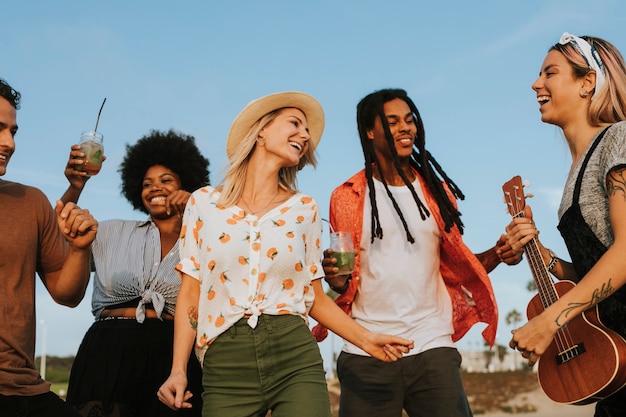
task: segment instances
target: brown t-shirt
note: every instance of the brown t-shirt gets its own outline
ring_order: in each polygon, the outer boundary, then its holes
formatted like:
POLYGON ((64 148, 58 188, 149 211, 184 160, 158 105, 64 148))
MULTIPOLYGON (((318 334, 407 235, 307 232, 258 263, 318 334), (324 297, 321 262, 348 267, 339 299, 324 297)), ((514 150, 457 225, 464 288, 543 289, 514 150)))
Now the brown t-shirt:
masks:
POLYGON ((0 207, 2 211, 2 219, 0 223, 0 395, 38 395, 49 391, 49 384, 42 379, 34 364, 36 326, 35 301, 35 274, 41 272, 53 272, 61 269, 68 253, 68 246, 59 229, 54 210, 46 196, 38 189, 20 184, 0 180, 0 207))

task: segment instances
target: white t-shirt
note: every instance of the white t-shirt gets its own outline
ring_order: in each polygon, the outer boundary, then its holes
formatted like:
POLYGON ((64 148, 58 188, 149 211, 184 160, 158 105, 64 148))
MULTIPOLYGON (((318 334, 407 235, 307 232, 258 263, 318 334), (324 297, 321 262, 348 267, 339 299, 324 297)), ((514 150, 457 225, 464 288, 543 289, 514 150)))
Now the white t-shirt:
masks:
MULTIPOLYGON (((440 272, 440 231, 432 215, 422 220, 410 190, 407 186, 389 187, 404 216, 415 242, 411 244, 407 239, 402 223, 392 204, 382 183, 374 180, 379 217, 383 231, 383 239, 376 239, 371 243, 370 219, 371 207, 369 199, 365 199, 363 211, 363 230, 360 247, 361 266, 359 288, 352 307, 352 317, 360 324, 374 332, 395 335, 415 341, 415 348, 408 354, 417 354, 436 347, 454 347, 453 341, 452 304, 440 272)), ((369 355, 349 342, 345 342, 343 350, 350 354, 369 355)), ((418 179, 412 184, 421 201, 426 201, 418 179)))

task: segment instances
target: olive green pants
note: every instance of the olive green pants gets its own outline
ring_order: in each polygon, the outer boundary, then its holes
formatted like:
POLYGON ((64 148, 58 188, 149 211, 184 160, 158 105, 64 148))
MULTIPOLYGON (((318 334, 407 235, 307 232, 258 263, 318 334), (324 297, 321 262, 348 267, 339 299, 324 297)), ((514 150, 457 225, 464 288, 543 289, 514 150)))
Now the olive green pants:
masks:
POLYGON ((203 417, 264 417, 269 409, 273 417, 330 417, 329 397, 322 360, 318 346, 305 322, 301 317, 293 315, 275 316, 261 315, 255 329, 250 328, 246 319, 242 319, 215 340, 206 352, 203 365, 203 417))

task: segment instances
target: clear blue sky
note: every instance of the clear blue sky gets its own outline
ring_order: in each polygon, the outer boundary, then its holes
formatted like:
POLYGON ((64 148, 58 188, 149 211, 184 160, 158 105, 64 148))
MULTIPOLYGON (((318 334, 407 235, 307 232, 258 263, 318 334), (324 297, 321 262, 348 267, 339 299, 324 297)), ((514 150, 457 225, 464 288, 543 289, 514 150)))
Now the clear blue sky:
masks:
MULTIPOLYGON (((17 149, 4 178, 40 187, 54 201, 68 185, 62 173, 70 146, 78 141, 81 131, 93 128, 100 103, 108 98, 99 124, 108 158, 101 173, 90 181, 80 203, 100 219, 144 219, 121 197, 118 167, 127 145, 152 130, 173 128, 194 136, 211 163, 211 181, 218 182, 225 162, 225 138, 232 119, 251 100, 274 91, 301 90, 317 97, 326 111, 326 129, 318 150, 320 163, 316 170, 306 168, 299 177, 300 190, 316 197, 326 217, 330 190, 363 166, 355 123, 355 107, 360 98, 374 90, 387 87, 404 87, 417 104, 425 124, 427 147, 467 197, 460 205, 466 227, 465 242, 477 253, 492 246, 509 220, 501 194, 501 184, 517 174, 530 181, 535 198, 531 201, 544 243, 566 259, 566 252, 556 229, 556 209, 571 159, 558 129, 541 123, 534 92, 530 88, 548 48, 565 32, 604 37, 625 52, 626 3, 620 0, 437 1, 393 0, 243 1, 36 1, 13 2, 4 8, 0 75, 24 95, 18 115, 17 149)), ((91 322, 90 295, 74 310, 55 305, 41 285, 36 293, 39 318, 46 321, 48 355, 73 355, 91 322)), ((531 294, 524 289, 531 276, 526 262, 514 267, 499 266, 491 275, 502 317, 498 343, 507 344, 510 328, 503 319, 513 308, 523 313, 531 294)), ((478 325, 458 344, 461 349, 482 347, 478 325)), ((38 330, 37 353, 42 352, 41 325, 38 330)), ((320 346, 328 359, 330 341, 320 346)), ((5 216, 2 221, 5 228, 12 218, 5 216)))

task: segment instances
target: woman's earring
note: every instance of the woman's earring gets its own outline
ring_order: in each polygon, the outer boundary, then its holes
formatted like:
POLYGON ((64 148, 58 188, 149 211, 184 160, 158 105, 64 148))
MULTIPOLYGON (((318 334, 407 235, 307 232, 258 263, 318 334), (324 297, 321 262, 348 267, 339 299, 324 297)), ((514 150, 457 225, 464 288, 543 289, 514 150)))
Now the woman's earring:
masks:
POLYGON ((589 92, 585 90, 581 95, 582 98, 585 98, 589 96, 589 92))

